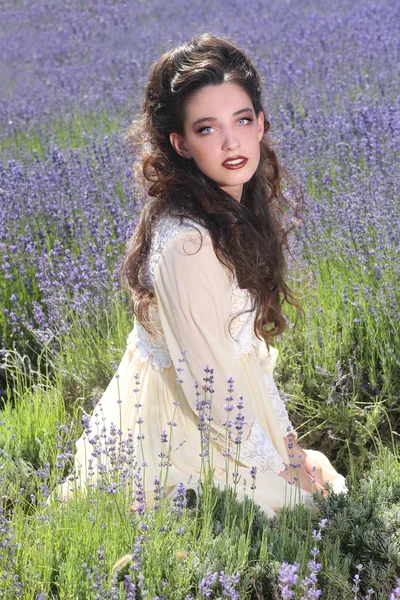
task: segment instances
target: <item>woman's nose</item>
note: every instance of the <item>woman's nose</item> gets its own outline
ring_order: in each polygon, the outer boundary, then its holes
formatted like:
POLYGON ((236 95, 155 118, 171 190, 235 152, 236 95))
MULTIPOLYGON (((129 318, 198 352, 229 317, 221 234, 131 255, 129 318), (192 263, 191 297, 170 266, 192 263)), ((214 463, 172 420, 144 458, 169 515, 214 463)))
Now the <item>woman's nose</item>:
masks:
POLYGON ((240 147, 240 143, 238 139, 233 132, 227 132, 225 136, 222 149, 225 150, 232 150, 237 148, 240 147))

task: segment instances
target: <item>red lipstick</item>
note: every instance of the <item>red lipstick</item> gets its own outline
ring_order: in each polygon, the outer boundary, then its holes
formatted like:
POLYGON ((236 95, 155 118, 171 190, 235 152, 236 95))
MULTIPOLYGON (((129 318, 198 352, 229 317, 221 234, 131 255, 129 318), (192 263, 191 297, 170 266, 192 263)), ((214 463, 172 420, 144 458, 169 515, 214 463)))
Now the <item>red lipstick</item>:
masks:
POLYGON ((222 163, 222 166, 228 169, 229 169, 233 170, 242 168, 247 163, 248 159, 248 158, 241 156, 235 156, 227 159, 222 163))

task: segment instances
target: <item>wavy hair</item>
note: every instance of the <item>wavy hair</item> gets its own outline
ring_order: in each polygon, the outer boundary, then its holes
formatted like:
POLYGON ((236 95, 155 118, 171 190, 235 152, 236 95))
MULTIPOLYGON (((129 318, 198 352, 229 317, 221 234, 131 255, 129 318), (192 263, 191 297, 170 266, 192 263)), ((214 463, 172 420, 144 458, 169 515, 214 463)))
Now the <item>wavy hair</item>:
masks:
POLYGON ((141 325, 153 336, 157 333, 149 317, 149 311, 155 295, 149 287, 146 275, 146 264, 150 249, 154 223, 161 214, 168 213, 173 216, 188 217, 208 230, 216 256, 236 276, 239 287, 247 289, 253 301, 251 311, 255 310, 254 333, 260 339, 264 339, 269 347, 271 339, 284 331, 287 321, 282 311, 284 301, 296 308, 296 322, 302 309, 285 280, 288 233, 293 229, 303 197, 301 189, 279 162, 274 149, 274 141, 267 136, 271 126, 265 115, 262 99, 262 79, 247 55, 224 36, 216 37, 208 32, 195 36, 188 42, 162 55, 151 67, 140 112, 124 134, 123 139, 126 150, 134 156, 133 171, 136 184, 141 186, 145 199, 138 224, 126 248, 125 256, 120 268, 120 280, 123 288, 130 293, 132 311, 141 325), (240 203, 222 189, 198 168, 194 160, 182 157, 174 149, 169 138, 171 131, 183 135, 187 104, 193 94, 205 86, 221 84, 225 82, 232 82, 242 87, 251 98, 255 114, 264 113, 264 134, 260 144, 260 159, 258 167, 249 181, 244 184, 240 203), (293 184, 291 198, 286 197, 282 190, 284 183, 293 184), (289 215, 293 224, 287 225, 289 215))

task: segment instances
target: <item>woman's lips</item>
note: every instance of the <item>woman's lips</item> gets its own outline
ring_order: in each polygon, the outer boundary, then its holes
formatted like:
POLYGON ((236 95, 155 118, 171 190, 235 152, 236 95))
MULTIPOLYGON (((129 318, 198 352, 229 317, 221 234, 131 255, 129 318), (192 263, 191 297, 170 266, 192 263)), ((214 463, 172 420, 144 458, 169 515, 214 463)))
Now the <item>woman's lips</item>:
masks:
POLYGON ((225 161, 222 165, 224 167, 231 170, 239 169, 243 167, 248 161, 248 159, 244 157, 240 156, 234 159, 230 159, 230 161, 229 162, 225 161))

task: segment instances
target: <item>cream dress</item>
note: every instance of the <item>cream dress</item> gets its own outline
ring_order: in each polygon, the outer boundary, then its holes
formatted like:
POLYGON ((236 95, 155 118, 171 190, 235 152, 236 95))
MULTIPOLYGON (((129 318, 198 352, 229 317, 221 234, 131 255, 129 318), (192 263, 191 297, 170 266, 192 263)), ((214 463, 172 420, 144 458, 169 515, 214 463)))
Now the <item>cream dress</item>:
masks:
MULTIPOLYGON (((252 306, 248 291, 238 287, 236 279, 216 257, 208 231, 191 220, 165 215, 156 221, 148 264, 148 282, 156 297, 151 307, 152 320, 160 333, 154 340, 137 321, 127 339, 127 346, 117 371, 104 393, 91 418, 91 434, 84 434, 77 442, 75 467, 79 473, 78 485, 86 486, 88 479, 88 463, 93 447, 88 440, 98 432, 99 423, 109 431, 111 423, 120 429, 125 438, 130 434, 135 441, 138 465, 145 461, 144 483, 147 506, 154 505, 154 476, 160 473, 160 454, 171 444, 166 492, 170 498, 176 493, 176 485, 182 482, 186 487, 197 488, 202 463, 200 435, 209 451, 202 464, 212 457, 215 484, 225 487, 228 466, 228 483, 233 486, 234 467, 240 480, 235 487, 239 501, 247 493, 272 517, 282 506, 299 502, 310 504, 310 495, 294 486, 278 474, 291 462, 283 438, 291 432, 296 437, 284 403, 274 382, 273 372, 278 352, 256 338, 253 331, 254 313, 250 311, 234 319, 231 328, 233 340, 228 331, 229 318, 252 306), (211 413, 210 430, 199 431, 200 419, 196 400, 211 399, 211 413), (238 433, 235 424, 241 397, 243 406, 240 412, 244 419, 241 437, 239 462, 235 461, 238 433), (250 474, 251 467, 257 467, 254 493, 250 490, 253 480, 250 474), (203 379, 211 375, 204 370, 208 367, 213 370, 213 386, 203 379), (161 444, 161 433, 164 428, 169 443, 161 444)), ((307 450, 322 466, 325 479, 330 480, 336 492, 345 490, 344 478, 336 472, 325 455, 317 451, 307 450)), ((69 496, 74 485, 67 481, 62 487, 63 496, 69 496)), ((92 467, 91 481, 96 478, 99 469, 92 467)))

